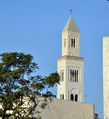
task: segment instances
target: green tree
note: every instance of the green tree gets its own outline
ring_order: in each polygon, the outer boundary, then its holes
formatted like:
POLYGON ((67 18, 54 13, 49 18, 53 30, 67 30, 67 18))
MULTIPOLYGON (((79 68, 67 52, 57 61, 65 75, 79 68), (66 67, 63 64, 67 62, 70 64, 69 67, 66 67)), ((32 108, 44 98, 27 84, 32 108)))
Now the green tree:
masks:
MULTIPOLYGON (((22 53, 13 52, 11 53, 4 53, 0 55, 1 60, 0 63, 0 106, 1 104, 0 113, 0 117, 3 119, 33 119, 33 113, 35 109, 36 108, 37 108, 39 101, 39 95, 48 96, 53 96, 53 94, 52 93, 47 91, 47 92, 43 94, 41 93, 46 87, 49 88, 53 87, 56 83, 59 83, 59 77, 58 73, 52 73, 48 76, 47 77, 43 77, 40 75, 35 75, 38 68, 37 64, 34 61, 33 63, 33 58, 30 54, 26 54, 22 53), (25 105, 26 102, 28 102, 26 106, 25 105)), ((41 106, 42 106, 43 109, 46 104, 47 103, 42 102, 41 106)))

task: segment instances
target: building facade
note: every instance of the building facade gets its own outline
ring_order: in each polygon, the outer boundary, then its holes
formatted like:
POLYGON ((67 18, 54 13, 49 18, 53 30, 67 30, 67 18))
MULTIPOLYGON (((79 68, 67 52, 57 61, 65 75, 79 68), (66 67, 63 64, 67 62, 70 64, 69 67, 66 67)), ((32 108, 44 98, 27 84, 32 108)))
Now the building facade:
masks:
POLYGON ((66 25, 63 30, 62 35, 62 57, 59 57, 57 63, 58 64, 57 68, 58 72, 60 75, 61 80, 59 85, 58 86, 57 94, 58 98, 63 99, 75 101, 82 102, 84 101, 84 58, 80 57, 80 32, 71 15, 66 25))
POLYGON ((103 40, 103 91, 104 105, 104 119, 109 119, 109 35, 108 37, 104 37, 103 40))
POLYGON ((52 99, 52 101, 48 99, 47 106, 46 105, 45 109, 41 109, 40 106, 37 107, 34 114, 35 117, 38 117, 38 114, 41 118, 42 119, 95 119, 94 109, 94 105, 92 104, 83 103, 70 101, 68 100, 56 99, 52 99), (37 113, 40 112, 42 113, 37 113))

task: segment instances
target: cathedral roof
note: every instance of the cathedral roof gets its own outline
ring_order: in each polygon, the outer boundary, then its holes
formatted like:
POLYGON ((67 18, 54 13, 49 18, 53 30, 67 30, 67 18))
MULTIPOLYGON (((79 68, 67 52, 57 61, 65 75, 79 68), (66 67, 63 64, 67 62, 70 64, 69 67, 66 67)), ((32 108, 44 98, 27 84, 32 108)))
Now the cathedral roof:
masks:
POLYGON ((72 14, 69 19, 68 20, 68 21, 63 30, 63 32, 67 31, 76 32, 80 32, 75 22, 72 17, 72 14))

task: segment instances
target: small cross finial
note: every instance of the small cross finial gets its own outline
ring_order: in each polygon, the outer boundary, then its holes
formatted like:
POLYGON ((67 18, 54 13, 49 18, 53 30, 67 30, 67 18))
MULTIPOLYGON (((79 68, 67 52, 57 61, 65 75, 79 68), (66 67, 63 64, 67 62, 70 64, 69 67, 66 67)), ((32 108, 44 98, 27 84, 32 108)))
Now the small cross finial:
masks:
POLYGON ((72 15, 72 8, 70 11, 70 15, 72 15))

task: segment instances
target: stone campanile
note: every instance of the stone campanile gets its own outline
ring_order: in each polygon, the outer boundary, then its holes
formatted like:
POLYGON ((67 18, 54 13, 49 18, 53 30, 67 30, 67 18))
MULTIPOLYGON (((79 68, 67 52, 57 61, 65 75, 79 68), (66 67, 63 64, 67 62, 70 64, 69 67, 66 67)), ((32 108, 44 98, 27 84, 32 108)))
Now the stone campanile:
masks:
POLYGON ((60 74, 61 82, 60 80, 60 85, 58 85, 58 90, 57 92, 58 98, 69 100, 83 102, 84 100, 84 58, 80 57, 80 32, 78 28, 71 15, 66 25, 63 30, 62 35, 62 57, 59 57, 57 62, 58 64, 57 69, 58 67, 58 73, 60 74))
POLYGON ((103 39, 103 92, 104 106, 104 119, 109 119, 109 36, 105 37, 103 39))

